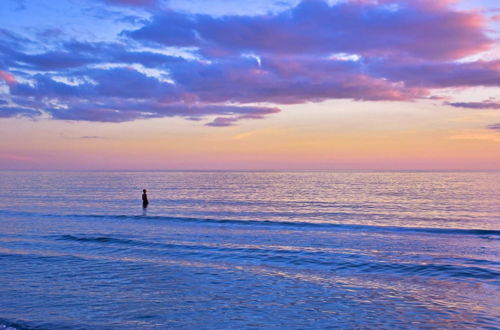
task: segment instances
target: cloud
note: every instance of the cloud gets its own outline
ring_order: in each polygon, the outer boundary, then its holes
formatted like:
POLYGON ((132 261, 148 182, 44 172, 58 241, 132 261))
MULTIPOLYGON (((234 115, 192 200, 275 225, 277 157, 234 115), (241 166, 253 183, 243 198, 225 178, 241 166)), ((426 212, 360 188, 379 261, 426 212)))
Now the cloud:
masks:
POLYGON ((171 84, 160 81, 154 77, 150 77, 131 68, 114 68, 107 70, 96 70, 88 72, 88 76, 97 83, 95 90, 98 95, 106 97, 136 98, 165 97, 174 92, 175 87, 171 84))
POLYGON ((146 101, 126 102, 117 101, 105 103, 101 102, 92 104, 84 103, 76 103, 66 108, 56 107, 49 107, 45 109, 53 118, 65 120, 79 120, 99 122, 113 122, 117 123, 134 120, 167 117, 180 116, 192 119, 203 118, 207 116, 225 116, 233 122, 248 119, 259 119, 263 118, 267 115, 279 112, 278 108, 246 106, 221 105, 205 105, 199 104, 193 105, 189 105, 182 103, 162 103, 151 101, 146 101))
POLYGON ((19 117, 21 116, 24 117, 34 118, 42 114, 40 111, 27 108, 8 106, 0 105, 0 118, 19 117))
POLYGON ((224 127, 233 126, 234 124, 238 119, 235 117, 218 117, 213 120, 213 121, 206 124, 207 126, 220 127, 224 127))
POLYGON ((0 159, 18 161, 20 161, 31 162, 35 160, 33 158, 20 155, 13 154, 7 153, 0 153, 0 159))
POLYGON ((244 111, 237 111, 243 113, 243 114, 237 116, 221 117, 216 117, 213 121, 206 124, 208 126, 218 127, 222 127, 233 126, 237 121, 245 119, 262 119, 265 115, 280 112, 279 108, 266 108, 249 107, 241 109, 244 111))
POLYGON ((500 86, 500 60, 493 61, 457 62, 445 62, 418 60, 410 58, 375 58, 375 59, 365 59, 365 68, 371 75, 382 76, 393 81, 403 81, 410 86, 419 86, 427 88, 458 87, 479 86, 500 86))
POLYGON ((88 95, 92 87, 93 86, 87 83, 80 86, 76 86, 57 81, 51 78, 49 75, 38 74, 32 77, 33 83, 18 83, 10 86, 10 91, 13 95, 20 96, 32 96, 40 99, 48 97, 59 97, 63 98, 83 96, 88 95))
POLYGON ((326 55, 339 52, 353 53, 368 56, 394 54, 436 59, 457 59, 486 49, 493 43, 483 31, 485 20, 479 13, 454 10, 443 1, 426 0, 412 1, 381 1, 382 4, 376 2, 360 1, 339 2, 331 6, 322 0, 304 0, 295 7, 275 15, 213 17, 208 15, 196 15, 167 11, 156 15, 142 28, 124 32, 125 35, 140 41, 156 42, 168 46, 190 46, 199 47, 207 54, 238 54, 253 52, 262 55, 326 55))
POLYGON ((491 101, 489 100, 485 100, 487 101, 479 102, 451 102, 445 103, 454 107, 456 107, 474 109, 484 109, 499 110, 500 108, 500 102, 491 101))
POLYGON ((80 84, 73 85, 57 80, 50 74, 38 74, 32 77, 32 83, 21 83, 11 86, 11 93, 15 95, 30 96, 41 98, 47 96, 65 98, 74 97, 87 98, 100 97, 139 98, 151 98, 163 101, 175 101, 213 103, 250 103, 263 102, 281 104, 291 104, 318 101, 334 98, 345 98, 359 100, 409 100, 427 95, 427 91, 423 88, 409 87, 402 82, 392 82, 385 79, 372 76, 360 72, 360 63, 325 59, 272 59, 263 58, 260 65, 253 59, 241 57, 218 60, 207 63, 197 61, 172 63, 168 67, 169 75, 173 82, 162 81, 130 67, 73 70, 68 78, 80 80, 80 84))
POLYGON ((497 124, 492 124, 487 126, 488 129, 494 130, 500 132, 500 123, 495 123, 497 124))
POLYGON ((29 64, 35 68, 42 68, 45 70, 53 70, 77 67, 80 67, 87 64, 94 63, 95 59, 89 56, 83 56, 64 51, 56 51, 52 52, 48 52, 39 54, 30 55, 24 54, 19 53, 17 60, 29 64))
POLYGON ((37 53, 27 53, 18 49, 17 41, 0 43, 0 63, 5 62, 4 66, 17 67, 31 70, 44 71, 65 70, 105 63, 140 64, 146 67, 156 67, 186 61, 182 58, 177 56, 172 56, 161 54, 157 52, 130 50, 131 47, 126 44, 117 42, 98 42, 94 43, 73 41, 65 42, 60 45, 61 49, 37 53))
POLYGON ((105 139, 104 137, 98 136, 82 136, 78 137, 78 139, 105 139))
POLYGON ((152 7, 158 4, 158 0, 102 0, 104 3, 112 5, 128 6, 147 7, 152 7))
POLYGON ((0 81, 4 80, 3 81, 8 85, 11 85, 16 83, 16 81, 15 77, 11 74, 5 71, 1 71, 0 69, 0 81))
MULTIPOLYGON (((500 86, 500 61, 462 61, 463 57, 478 54, 494 44, 486 35, 485 20, 480 11, 459 11, 447 0, 417 0, 341 1, 331 5, 321 0, 304 0, 279 12, 274 11, 263 15, 228 15, 219 17, 168 10, 154 11, 150 19, 140 22, 142 26, 121 31, 115 41, 98 42, 70 39, 63 28, 49 30, 33 35, 34 40, 0 28, 0 80, 9 94, 9 103, 2 104, 5 116, 34 116, 44 113, 55 119, 113 122, 177 116, 192 120, 211 120, 207 125, 220 127, 234 125, 242 120, 261 119, 279 111, 279 105, 318 102, 331 99, 350 99, 360 101, 409 101, 431 97, 433 89, 484 86, 500 86), (260 104, 275 104, 271 108, 260 104)), ((157 5, 158 1, 100 0, 108 4, 129 6, 126 12, 157 5)), ((450 106, 483 108, 496 106, 494 102, 463 103, 451 101, 450 106)))
POLYGON ((155 42, 169 46, 187 47, 192 46, 197 46, 200 41, 194 29, 195 19, 189 15, 169 10, 161 14, 154 17, 150 22, 140 29, 132 31, 125 31, 121 34, 142 41, 150 41, 155 42))
POLYGON ((171 76, 177 83, 184 87, 186 92, 196 94, 200 100, 208 102, 221 102, 226 101, 247 103, 258 102, 267 102, 281 104, 290 104, 324 100, 334 98, 347 98, 359 100, 408 100, 425 95, 426 91, 418 88, 407 88, 404 83, 397 82, 393 83, 384 79, 367 75, 361 72, 359 63, 322 59, 306 58, 288 59, 262 58, 260 66, 254 59, 239 57, 214 61, 210 63, 192 63, 171 67, 171 76))
POLYGON ((65 33, 63 29, 59 28, 46 28, 37 32, 37 36, 42 39, 50 40, 51 39, 56 39, 62 37, 65 33))

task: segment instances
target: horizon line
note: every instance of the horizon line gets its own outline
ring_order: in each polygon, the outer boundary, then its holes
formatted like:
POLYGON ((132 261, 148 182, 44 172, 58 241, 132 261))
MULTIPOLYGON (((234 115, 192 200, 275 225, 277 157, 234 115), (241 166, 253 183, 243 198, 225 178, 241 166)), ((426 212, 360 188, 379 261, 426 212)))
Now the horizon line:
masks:
POLYGON ((429 169, 0 169, 0 172, 500 172, 500 169, 434 169, 429 169))

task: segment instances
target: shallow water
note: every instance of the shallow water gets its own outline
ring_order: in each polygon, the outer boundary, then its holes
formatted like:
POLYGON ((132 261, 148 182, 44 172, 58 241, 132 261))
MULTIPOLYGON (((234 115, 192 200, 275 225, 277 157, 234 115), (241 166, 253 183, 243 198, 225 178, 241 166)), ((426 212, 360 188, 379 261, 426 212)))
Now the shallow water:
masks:
POLYGON ((500 173, 404 172, 0 172, 0 327, 49 329, 174 328, 401 328, 500 328, 500 173), (145 210, 141 206, 142 188, 147 188, 151 205, 145 210))

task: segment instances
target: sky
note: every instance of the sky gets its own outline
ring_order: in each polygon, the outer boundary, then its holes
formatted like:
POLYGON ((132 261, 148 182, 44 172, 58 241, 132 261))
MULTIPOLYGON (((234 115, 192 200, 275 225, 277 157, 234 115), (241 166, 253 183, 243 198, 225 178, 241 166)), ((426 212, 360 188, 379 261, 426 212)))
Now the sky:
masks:
POLYGON ((500 4, 495 0, 225 0, 22 0, 1 0, 0 8, 0 169, 40 170, 500 170, 500 4))

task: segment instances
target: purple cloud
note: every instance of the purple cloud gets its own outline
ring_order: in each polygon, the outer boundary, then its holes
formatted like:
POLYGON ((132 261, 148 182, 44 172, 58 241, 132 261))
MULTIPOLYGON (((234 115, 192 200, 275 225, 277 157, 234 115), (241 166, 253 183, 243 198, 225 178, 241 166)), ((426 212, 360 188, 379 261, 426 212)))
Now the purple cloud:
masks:
POLYGON ((456 107, 474 109, 484 109, 499 110, 500 108, 500 102, 498 102, 486 100, 487 101, 479 102, 449 102, 445 104, 447 104, 456 107))
POLYGON ((500 123, 495 123, 497 124, 492 124, 487 126, 488 129, 494 130, 500 132, 500 123))
POLYGON ((47 28, 37 32, 37 36, 42 39, 48 40, 52 39, 56 39, 59 38, 65 34, 65 32, 60 28, 47 28))
POLYGON ((78 139, 105 139, 104 137, 98 136, 82 136, 78 137, 78 139))
POLYGON ((17 107, 13 107, 0 105, 0 118, 19 117, 25 117, 34 118, 42 114, 40 111, 27 108, 17 107))
POLYGON ((162 13, 153 17, 150 22, 140 29, 124 32, 128 36, 137 40, 155 42, 169 46, 199 46, 207 55, 238 54, 251 52, 263 55, 304 55, 308 54, 323 55, 339 52, 353 53, 368 56, 392 55, 396 54, 435 59, 455 59, 487 49, 492 43, 483 31, 483 18, 479 13, 457 11, 448 6, 435 4, 444 1, 434 0, 407 1, 387 0, 380 3, 359 1, 341 2, 331 6, 322 0, 304 0, 295 7, 277 15, 245 16, 226 16, 217 18, 206 15, 193 15, 171 12, 162 13))
POLYGON ((216 117, 213 121, 206 124, 206 126, 220 127, 224 127, 233 126, 237 121, 245 119, 262 119, 266 116, 264 115, 280 112, 280 109, 276 108, 252 107, 247 107, 245 108, 241 107, 239 113, 244 113, 236 116, 222 117, 216 117))
POLYGON ((402 81, 411 86, 420 86, 426 88, 456 87, 479 86, 500 86, 500 61, 479 61, 462 63, 452 62, 443 62, 419 60, 404 58, 388 58, 379 59, 365 59, 365 69, 371 74, 377 76, 382 76, 393 81, 402 81))
MULTIPOLYGON (((207 126, 231 126, 241 120, 263 118, 280 110, 274 107, 259 107, 252 104, 296 104, 334 99, 349 99, 361 101, 396 100, 409 101, 428 97, 436 87, 500 86, 500 60, 467 62, 455 60, 484 51, 494 43, 485 34, 484 18, 480 12, 461 11, 451 6, 449 0, 414 0, 347 1, 330 5, 324 0, 303 0, 294 7, 276 14, 216 17, 165 10, 158 11, 138 29, 122 31, 119 40, 112 42, 92 42, 77 40, 61 40, 68 35, 55 29, 49 36, 38 34, 39 40, 31 40, 0 28, 0 83, 8 88, 10 102, 5 104, 5 116, 34 116, 43 112, 55 119, 113 122, 174 116, 195 120, 215 117, 207 126), (174 53, 182 54, 177 47, 190 47, 191 56, 164 55, 167 46, 174 53)), ((100 0, 113 5, 153 7, 158 1, 100 0)), ((495 108, 494 102, 465 103, 451 102, 452 107, 495 108)))
POLYGON ((170 46, 177 46, 182 47, 197 46, 200 41, 197 36, 194 28, 195 18, 190 15, 179 13, 172 11, 166 11, 160 15, 156 16, 146 25, 140 29, 132 31, 126 31, 121 34, 138 40, 154 42, 170 46))
POLYGON ((384 79, 367 75, 361 72, 360 63, 323 59, 306 58, 290 59, 272 59, 262 58, 261 66, 253 59, 239 57, 216 61, 209 63, 192 63, 171 67, 172 78, 189 92, 197 95, 200 100, 207 102, 221 102, 226 101, 246 103, 255 102, 268 102, 280 104, 291 104, 312 101, 320 101, 333 98, 347 98, 359 100, 408 100, 425 95, 425 91, 418 88, 407 88, 404 84, 391 82, 384 79))
POLYGON ((53 70, 77 67, 80 67, 95 62, 94 58, 87 56, 82 56, 77 54, 73 54, 65 51, 56 51, 54 52, 48 52, 40 54, 30 55, 19 53, 16 59, 20 61, 31 65, 36 68, 42 68, 45 70, 53 70))
POLYGON ((129 6, 150 7, 152 7, 156 5, 158 1, 156 0, 102 0, 104 3, 112 5, 129 6))
POLYGON ((141 51, 131 50, 131 46, 123 43, 95 43, 71 41, 64 44, 63 46, 65 50, 84 58, 93 58, 95 63, 125 63, 132 64, 134 63, 141 64, 147 67, 156 67, 176 63, 185 62, 183 58, 176 56, 171 56, 149 51, 141 51))
POLYGON ((55 80, 50 74, 37 74, 31 78, 35 81, 31 83, 19 83, 11 85, 10 90, 13 95, 26 96, 30 96, 38 98, 49 97, 57 97, 63 99, 79 98, 80 99, 89 99, 106 97, 127 99, 134 98, 155 98, 165 100, 170 100, 177 99, 173 95, 177 93, 176 88, 173 84, 160 81, 156 78, 147 76, 132 68, 120 67, 121 68, 99 69, 87 69, 72 72, 70 78, 79 79, 82 84, 74 85, 55 80))
POLYGON ((237 119, 236 117, 218 117, 213 120, 213 121, 206 124, 206 126, 219 127, 226 127, 233 126, 237 119))
POLYGON ((137 98, 167 97, 174 92, 175 87, 171 84, 162 82, 155 78, 147 76, 131 68, 113 68, 115 69, 103 70, 96 70, 88 72, 90 77, 97 83, 95 90, 98 95, 106 97, 137 98))
POLYGON ((79 86, 74 86, 53 80, 51 77, 47 75, 38 74, 32 77, 36 84, 22 83, 17 83, 10 86, 10 93, 17 96, 32 96, 41 99, 45 97, 58 97, 63 98, 76 97, 85 95, 89 95, 92 89, 92 85, 88 84, 89 83, 79 86))
POLYGON ((60 50, 54 51, 43 52, 36 54, 29 54, 21 50, 17 50, 17 42, 8 42, 0 43, 0 65, 3 61, 5 67, 17 67, 26 69, 42 71, 65 70, 84 67, 92 64, 111 63, 134 64, 140 64, 146 67, 158 67, 174 63, 185 62, 183 58, 176 56, 170 56, 149 51, 140 51, 130 50, 130 47, 122 43, 95 43, 71 41, 71 42, 62 43, 60 50))
POLYGON ((65 120, 80 120, 100 122, 122 122, 140 119, 180 116, 192 119, 202 118, 215 115, 224 116, 233 122, 246 119, 261 119, 266 115, 279 112, 279 108, 224 105, 206 105, 202 104, 190 105, 182 103, 162 103, 149 101, 125 102, 110 102, 106 103, 96 103, 92 104, 80 103, 76 103, 67 108, 46 108, 46 110, 53 118, 65 120))

